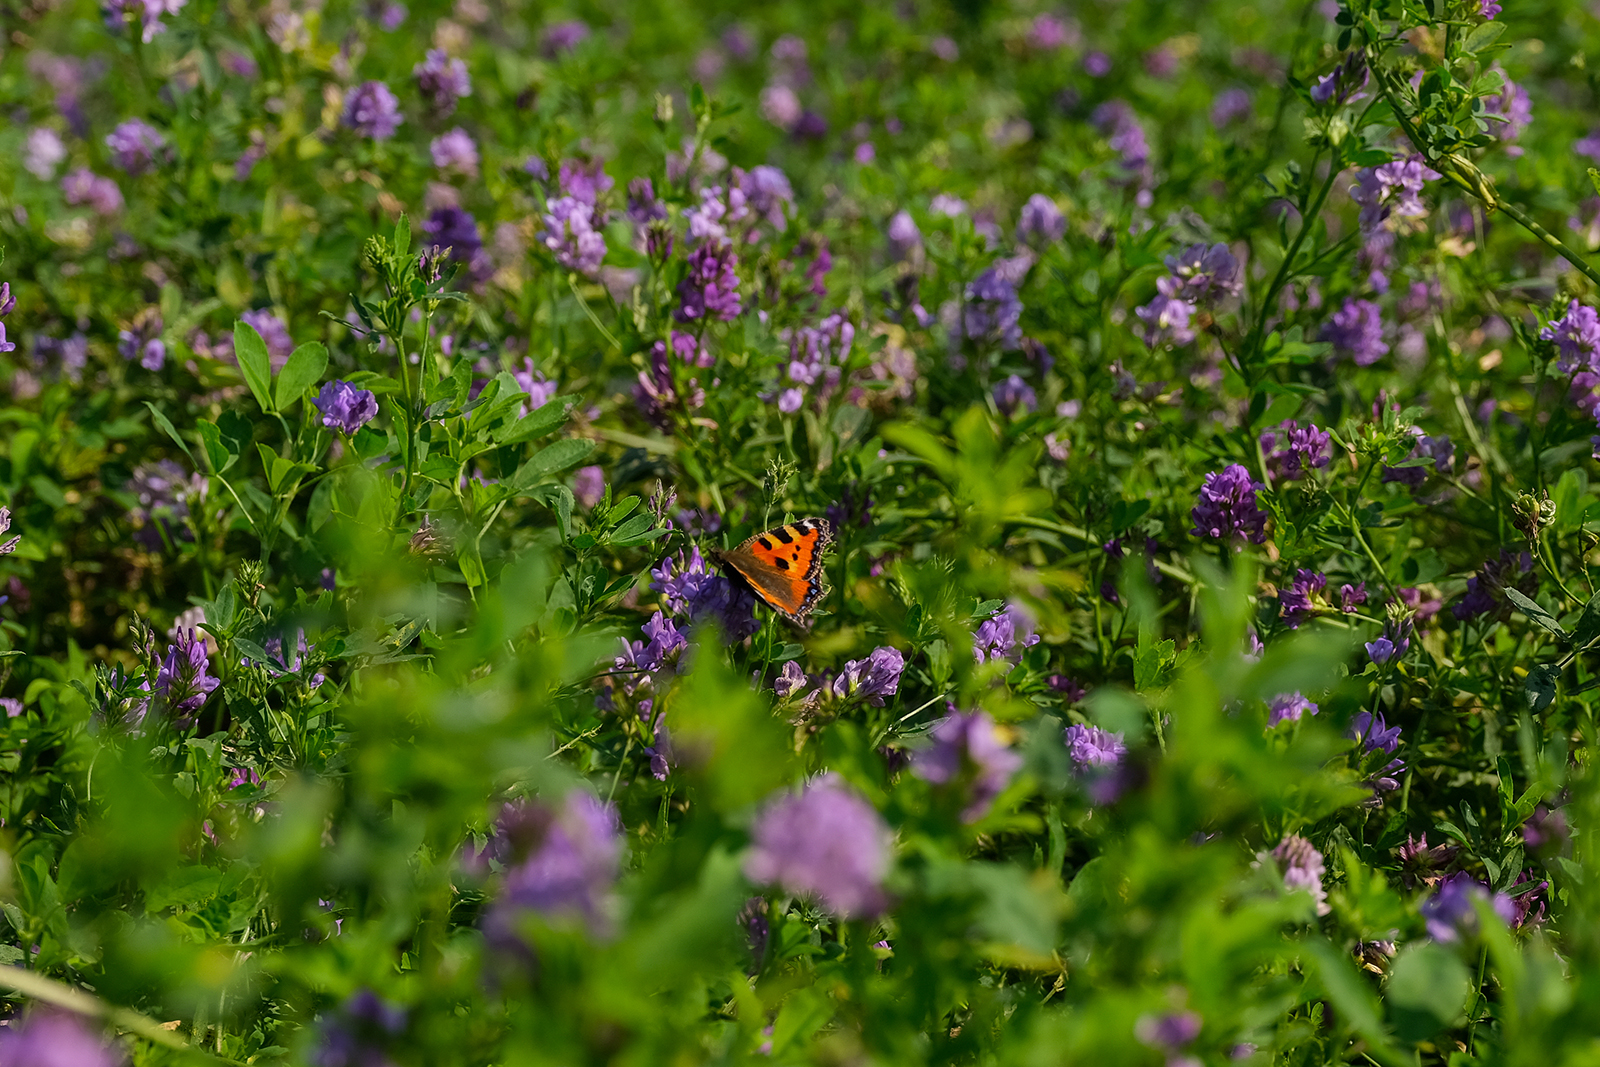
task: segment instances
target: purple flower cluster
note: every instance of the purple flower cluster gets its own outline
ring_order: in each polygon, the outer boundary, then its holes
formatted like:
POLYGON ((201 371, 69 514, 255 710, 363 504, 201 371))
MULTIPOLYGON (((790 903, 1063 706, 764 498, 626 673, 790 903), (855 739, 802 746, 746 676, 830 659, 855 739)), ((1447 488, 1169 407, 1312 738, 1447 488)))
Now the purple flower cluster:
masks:
POLYGON ((1032 265, 1032 255, 1028 253, 1008 259, 1001 259, 977 276, 967 288, 960 328, 951 339, 958 342, 962 335, 976 342, 997 344, 1003 351, 1013 351, 1020 347, 1022 339, 1020 324, 1023 305, 1018 296, 1017 288, 1032 265))
POLYGON ((484 925, 491 941, 506 948, 520 941, 518 927, 523 917, 530 912, 555 921, 578 919, 594 934, 603 934, 608 928, 610 892, 620 872, 624 851, 621 826, 615 807, 580 789, 573 789, 557 806, 535 799, 515 801, 504 806, 496 822, 495 831, 487 847, 488 856, 504 868, 503 880, 484 925))
POLYGON ((674 316, 681 322, 692 322, 707 317, 729 322, 738 316, 742 308, 739 287, 737 252, 730 241, 707 240, 695 247, 688 257, 688 273, 677 289, 680 302, 674 316))
POLYGON ((607 251, 604 237, 596 228, 595 205, 573 196, 562 196, 550 202, 543 218, 545 227, 539 239, 552 252, 558 264, 564 268, 592 277, 596 276, 607 251))
POLYGON ((650 573, 653 580, 652 588, 661 594, 663 604, 674 614, 685 615, 694 623, 713 619, 725 638, 734 642, 741 641, 757 632, 762 624, 754 616, 755 599, 749 589, 711 568, 702 557, 698 546, 691 546, 689 550, 664 559, 650 573))
POLYGON ((1269 469, 1274 477, 1284 480, 1296 480, 1306 475, 1311 469, 1327 467, 1331 457, 1331 439, 1328 433, 1311 423, 1302 428, 1293 420, 1286 420, 1279 427, 1261 432, 1259 439, 1269 469))
POLYGON ((1389 346, 1383 339, 1383 326, 1380 308, 1371 300, 1349 297, 1322 330, 1322 339, 1332 342, 1336 355, 1351 358, 1357 366, 1371 366, 1389 352, 1389 346))
POLYGON ((1151 198, 1147 187, 1151 179, 1149 159, 1150 151, 1146 135, 1131 106, 1117 98, 1100 104, 1091 115, 1091 121, 1106 138, 1109 146, 1117 155, 1124 174, 1124 184, 1138 187, 1140 206, 1148 206, 1151 198))
POLYGON ((903 653, 891 646, 876 647, 865 659, 847 661, 839 673, 824 687, 835 700, 860 700, 877 708, 885 705, 885 697, 896 695, 905 664, 903 653))
POLYGON ((1359 221, 1363 233, 1370 233, 1380 228, 1396 231, 1412 227, 1427 216, 1428 210, 1421 197, 1425 181, 1438 179, 1440 175, 1424 164, 1421 155, 1413 156, 1357 171, 1356 184, 1350 188, 1351 198, 1361 206, 1359 221))
POLYGON ((1319 707, 1298 692, 1277 695, 1268 702, 1269 717, 1268 724, 1269 729, 1283 722, 1298 722, 1306 715, 1317 715, 1319 707))
MULTIPOLYGON (((1362 711, 1352 718, 1346 737, 1359 742, 1364 755, 1380 752, 1391 755, 1399 748, 1401 729, 1399 725, 1388 727, 1381 712, 1376 716, 1367 711, 1362 711)), ((1394 791, 1400 787, 1395 777, 1405 766, 1401 759, 1393 759, 1380 768, 1366 783, 1374 790, 1375 796, 1394 791)))
POLYGON ((963 813, 963 820, 971 822, 982 817, 1022 765, 1022 757, 1007 746, 990 716, 982 710, 964 713, 953 709, 930 728, 932 746, 916 753, 913 759, 913 772, 927 781, 942 785, 964 778, 970 781, 970 801, 963 813))
POLYGON ((785 232, 788 223, 787 210, 794 205, 794 192, 786 175, 778 168, 768 165, 758 165, 747 172, 737 167, 733 168, 728 194, 727 223, 749 220, 750 226, 745 237, 746 242, 755 243, 761 238, 756 223, 764 222, 777 232, 785 232))
POLYGON ((465 264, 470 275, 476 280, 486 279, 492 272, 492 264, 483 243, 475 217, 458 206, 446 205, 434 209, 422 224, 422 231, 434 246, 448 249, 450 261, 465 264))
POLYGON ((1265 541, 1267 515, 1258 507, 1257 492, 1263 487, 1253 480, 1245 466, 1234 464, 1219 472, 1208 473, 1199 494, 1198 504, 1191 510, 1192 535, 1225 540, 1240 538, 1259 544, 1265 541))
POLYGON ((1326 575, 1305 569, 1298 569, 1294 581, 1279 594, 1281 617, 1289 628, 1296 629, 1317 610, 1316 602, 1327 585, 1326 575))
POLYGON ((1502 143, 1507 145, 1507 155, 1514 158, 1522 155, 1524 150, 1519 146, 1510 144, 1518 139, 1521 132, 1531 124, 1531 100, 1526 90, 1512 81, 1497 64, 1492 69, 1503 78, 1504 84, 1499 93, 1485 95, 1482 99, 1483 107, 1482 118, 1490 120, 1489 131, 1502 143))
POLYGON ((293 340, 283 319, 270 309, 254 309, 241 312, 240 320, 254 328, 263 340, 268 352, 270 365, 275 374, 285 365, 294 347, 293 340))
POLYGON ((429 49, 424 60, 415 67, 413 73, 420 91, 438 115, 446 116, 454 112, 459 100, 471 94, 471 81, 464 60, 450 57, 443 49, 429 49))
POLYGON ((398 1044, 407 1024, 407 1013, 404 1008, 386 1001, 369 989, 363 989, 350 997, 336 1012, 321 1019, 316 1044, 309 1060, 313 1067, 372 1067, 392 1063, 387 1053, 398 1044))
POLYGON ((475 141, 463 128, 455 127, 430 142, 430 154, 435 167, 441 170, 454 170, 468 177, 477 177, 479 170, 479 154, 475 141))
POLYGON ((1053 243, 1065 236, 1066 218, 1054 201, 1043 194, 1037 193, 1031 196, 1021 209, 1015 234, 1019 242, 1036 245, 1053 243))
POLYGON ((758 884, 775 885, 789 893, 813 898, 825 909, 843 918, 868 918, 879 913, 887 903, 882 885, 892 860, 893 834, 876 810, 835 775, 831 773, 809 782, 800 793, 783 796, 764 806, 751 828, 752 848, 744 866, 747 876, 758 884))
POLYGON ((809 391, 820 403, 832 394, 839 384, 842 374, 841 366, 849 355, 855 336, 855 328, 841 310, 827 316, 815 326, 803 326, 789 334, 790 360, 786 373, 789 385, 778 393, 777 405, 781 413, 792 414, 803 406, 809 391))
POLYGON ((75 1015, 51 1008, 35 1008, 26 1014, 19 1025, 15 1021, 0 1031, 0 1064, 4 1067, 119 1067, 126 1062, 126 1057, 105 1040, 96 1030, 75 1015))
POLYGON ((147 45, 158 35, 165 32, 167 28, 162 20, 163 16, 176 15, 186 4, 187 0, 104 0, 104 12, 107 25, 113 28, 131 28, 136 24, 141 27, 141 38, 147 45))
POLYGON ((324 384, 314 402, 322 416, 322 424, 347 436, 352 435, 376 416, 378 410, 375 396, 371 391, 359 389, 345 381, 335 380, 324 384))
POLYGON ((1452 607, 1452 614, 1461 621, 1485 614, 1497 616, 1509 610, 1509 602, 1503 595, 1503 589, 1513 587, 1526 594, 1531 594, 1536 587, 1536 581, 1532 579, 1533 561, 1531 552, 1512 553, 1503 549, 1497 559, 1485 562, 1477 575, 1469 579, 1463 598, 1452 607))
POLYGON ((1122 734, 1083 724, 1071 724, 1064 730, 1064 739, 1075 777, 1083 784, 1093 804, 1113 803, 1127 785, 1127 773, 1124 765, 1127 749, 1122 734))
POLYGON ((1238 295, 1242 290, 1241 266, 1224 243, 1210 245, 1196 244, 1165 258, 1169 274, 1157 280, 1157 295, 1147 304, 1135 309, 1135 314, 1144 325, 1144 341, 1152 348, 1168 344, 1185 345, 1195 337, 1190 320, 1202 309, 1212 307, 1224 299, 1238 295))
POLYGON ((1448 943, 1459 941, 1464 934, 1471 935, 1478 930, 1477 900, 1487 900, 1498 918, 1509 924, 1515 919, 1515 906, 1505 893, 1491 893, 1490 887, 1480 882, 1464 871, 1457 871, 1443 879, 1419 909, 1425 921, 1428 935, 1437 941, 1448 943))
POLYGON ((153 691, 164 696, 167 707, 177 713, 174 722, 180 729, 192 721, 193 714, 201 708, 210 694, 220 685, 220 679, 209 674, 209 660, 205 636, 193 629, 177 634, 176 640, 170 644, 159 668, 153 691))
POLYGON ((68 206, 87 205, 100 216, 110 216, 119 212, 124 206, 124 200, 119 187, 113 179, 97 175, 86 168, 77 168, 67 173, 62 179, 61 186, 64 198, 68 206))
POLYGON ((1370 72, 1366 64, 1364 52, 1356 51, 1347 54, 1340 64, 1328 73, 1319 77, 1309 94, 1315 104, 1338 107, 1353 100, 1361 99, 1360 91, 1366 87, 1370 79, 1370 72))
POLYGON ((135 537, 152 549, 161 546, 161 533, 155 528, 157 524, 171 532, 170 524, 185 519, 189 514, 188 501, 191 497, 205 498, 209 481, 201 474, 187 475, 177 463, 171 460, 161 460, 140 465, 133 471, 125 489, 135 497, 136 503, 129 516, 139 528, 135 537))
POLYGON ((1574 299, 1570 302, 1566 313, 1541 330, 1539 335, 1541 339, 1555 342, 1558 350, 1558 370, 1569 375, 1580 368, 1600 373, 1600 313, 1574 299))
MULTIPOLYGON (((1434 469, 1441 474, 1449 474, 1453 466, 1454 447, 1449 435, 1428 436, 1414 430, 1416 441, 1409 459, 1414 460, 1431 461, 1434 469)), ((1399 482, 1413 489, 1419 488, 1426 480, 1428 468, 1425 464, 1399 467, 1385 466, 1381 477, 1382 483, 1399 482)))
POLYGON ((137 176, 149 171, 166 151, 168 141, 154 126, 142 119, 135 118, 119 123, 105 139, 105 143, 111 152, 114 164, 130 176, 137 176))
POLYGON ((1012 416, 1020 413, 1033 413, 1037 408, 1037 397, 1035 391, 1020 375, 1012 374, 994 386, 992 395, 997 408, 1003 415, 1012 416))
POLYGON ((381 81, 372 80, 362 83, 346 96, 341 122, 359 135, 376 140, 385 140, 393 136, 403 121, 399 108, 399 102, 391 90, 381 81))
POLYGON ((1039 643, 1040 637, 1034 631, 1034 620, 1020 605, 1010 604, 979 625, 973 635, 973 651, 977 663, 1007 661, 1014 664, 1020 662, 1022 650, 1039 643))
POLYGON ((1410 647, 1411 624, 1407 622, 1387 624, 1383 633, 1374 641, 1365 643, 1365 647, 1370 659, 1375 665, 1382 667, 1402 657, 1410 647))
POLYGON ((168 348, 162 338, 164 323, 158 308, 150 307, 139 313, 127 329, 118 332, 118 352, 127 360, 137 360, 141 367, 152 372, 162 370, 168 348))
POLYGON ((1311 895, 1318 915, 1327 915, 1331 910, 1321 881, 1325 871, 1323 856, 1305 838, 1290 833, 1277 845, 1271 855, 1278 863, 1285 887, 1291 892, 1304 891, 1311 895))

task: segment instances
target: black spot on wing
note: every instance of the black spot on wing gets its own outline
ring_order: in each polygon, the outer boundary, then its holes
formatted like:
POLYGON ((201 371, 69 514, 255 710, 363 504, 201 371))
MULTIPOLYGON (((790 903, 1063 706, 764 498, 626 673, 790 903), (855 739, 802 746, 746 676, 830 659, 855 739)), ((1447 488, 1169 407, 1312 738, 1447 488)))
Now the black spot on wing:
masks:
POLYGON ((774 561, 776 566, 781 569, 786 571, 789 570, 790 565, 788 561, 781 557, 777 557, 774 561))
POLYGON ((769 551, 773 550, 775 547, 769 539, 764 535, 756 539, 762 548, 769 551))
POLYGON ((771 535, 784 545, 788 545, 792 543, 794 539, 789 534, 786 528, 781 528, 771 531, 771 535))

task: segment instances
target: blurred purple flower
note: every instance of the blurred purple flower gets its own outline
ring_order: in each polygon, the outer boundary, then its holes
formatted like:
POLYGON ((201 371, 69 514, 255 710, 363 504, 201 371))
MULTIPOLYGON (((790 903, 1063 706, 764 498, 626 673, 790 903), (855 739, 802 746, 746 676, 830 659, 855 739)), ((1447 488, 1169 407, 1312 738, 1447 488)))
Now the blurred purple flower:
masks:
POLYGON ((865 659, 847 661, 840 672, 828 685, 829 693, 837 700, 860 699, 873 706, 882 707, 885 703, 884 697, 896 694, 905 663, 903 653, 891 646, 882 646, 875 649, 865 659))
POLYGON ((741 310, 737 253, 730 241, 709 240, 696 247, 689 255, 688 272, 677 291, 680 302, 674 316, 681 322, 692 322, 709 316, 727 322, 737 317, 741 310))
POLYGON ((1266 455, 1267 465, 1273 476, 1283 480, 1295 480, 1304 476, 1310 469, 1326 467, 1331 459, 1331 436, 1313 424, 1301 427, 1293 420, 1285 420, 1279 427, 1261 432, 1259 439, 1262 450, 1266 455))
POLYGON ((541 51, 548 58, 556 58, 570 52, 590 36, 591 31, 589 26, 580 20, 572 19, 551 24, 545 28, 541 40, 541 51))
POLYGON ((656 195, 652 181, 649 177, 638 177, 631 180, 628 186, 627 213, 632 220, 642 225, 654 221, 666 219, 668 215, 667 207, 656 195))
POLYGON ((1025 610, 1016 604, 1010 604, 979 625, 973 636, 973 653, 978 663, 1006 660, 1014 664, 1020 662, 1023 649, 1039 643, 1040 637, 1035 633, 1033 620, 1025 610))
POLYGON ((994 386, 993 398, 997 407, 1001 413, 1010 416, 1022 413, 1030 414, 1037 409, 1037 398, 1033 389, 1018 375, 1013 374, 994 386))
POLYGON ((54 177, 57 168, 67 157, 67 149, 59 134, 51 127, 39 126, 30 130, 25 141, 24 169, 41 180, 48 181, 54 177))
POLYGON ((284 321, 272 309, 256 309, 243 311, 239 316, 240 320, 254 328, 261 337, 267 348, 271 367, 274 372, 281 370, 295 346, 284 321))
POLYGON ((1509 602, 1503 595, 1503 590, 1510 585, 1527 595, 1536 590, 1536 582, 1529 580, 1533 566, 1532 554, 1526 551, 1515 553, 1502 549, 1497 559, 1485 562, 1476 576, 1468 580, 1465 596, 1451 608, 1454 617, 1463 621, 1478 615, 1489 614, 1499 615, 1509 609, 1509 602))
POLYGON ((1478 930, 1478 920, 1475 901, 1488 900, 1495 914, 1508 924, 1515 919, 1515 906, 1505 893, 1491 893, 1490 888, 1464 871, 1458 871, 1443 879, 1435 888, 1433 894, 1423 901, 1419 909, 1425 921, 1428 935, 1438 942, 1457 942, 1464 933, 1471 934, 1478 930))
MULTIPOLYGON (((1361 711, 1353 717, 1345 736, 1360 743, 1364 755, 1380 751, 1392 755, 1400 745, 1401 726, 1388 727, 1381 712, 1375 717, 1371 712, 1361 711)), ((1400 787, 1395 777, 1404 767, 1404 762, 1398 758, 1385 763, 1367 783, 1377 795, 1394 791, 1400 787)))
POLYGON ((430 144, 430 153, 435 167, 444 170, 455 170, 469 177, 477 177, 479 170, 479 153, 473 138, 462 128, 456 127, 434 139, 430 144))
POLYGON ((1292 892, 1303 890, 1311 894, 1318 915, 1327 915, 1331 910, 1321 881, 1325 871, 1323 857, 1306 839, 1294 834, 1286 835, 1272 853, 1272 857, 1279 863, 1285 887, 1292 892))
POLYGON ((459 99, 471 95, 471 80, 464 60, 450 57, 443 49, 429 49, 422 63, 417 64, 413 71, 420 91, 438 116, 447 116, 455 110, 459 99))
POLYGON ((167 145, 165 137, 151 124, 138 117, 121 122, 105 139, 105 143, 111 151, 114 164, 129 175, 138 176, 148 171, 165 152, 167 145))
POLYGON ((166 346, 161 338, 164 328, 163 320, 157 308, 148 308, 136 315, 129 328, 118 332, 118 352, 127 360, 137 360, 144 369, 158 372, 165 364, 166 346))
POLYGON ((1600 317, 1595 310, 1574 299, 1569 302, 1567 313, 1541 330, 1539 337, 1543 340, 1555 341, 1558 351, 1558 370, 1569 375, 1582 367, 1600 373, 1600 317))
POLYGON ((545 228, 541 235, 542 242, 553 254, 558 264, 564 268, 592 277, 596 276, 607 251, 604 236, 594 228, 594 206, 571 196, 564 196, 551 201, 543 218, 545 228))
POLYGON ((1046 244, 1058 241, 1064 236, 1066 225, 1065 217, 1052 199, 1040 193, 1034 193, 1024 205, 1019 214, 1016 235, 1018 241, 1031 244, 1046 244))
POLYGON ((106 1041, 97 1030, 75 1015, 52 1008, 37 1007, 27 1012, 19 1025, 15 1022, 0 1031, 0 1067, 119 1067, 127 1061, 122 1052, 106 1041))
POLYGON ((769 122, 787 131, 793 129, 801 119, 803 112, 802 104, 794 90, 787 85, 775 84, 763 88, 759 95, 759 112, 769 122))
POLYGON ((1257 494, 1261 486, 1253 480, 1245 466, 1234 464, 1219 472, 1208 473, 1199 494, 1198 504, 1190 512, 1195 527, 1190 531, 1192 535, 1223 540, 1243 538, 1257 544, 1266 540, 1265 527, 1268 516, 1258 507, 1257 494))
POLYGON ((313 402, 322 415, 322 425, 349 436, 354 434, 377 415, 378 408, 375 396, 371 391, 360 389, 342 380, 333 380, 325 383, 313 402))
POLYGON ((1021 344, 1020 321, 1023 305, 1017 295, 1018 273, 1012 261, 1002 260, 984 271, 968 286, 959 335, 980 342, 997 343, 1003 351, 1015 351, 1021 344))
POLYGON ((1327 575, 1300 568, 1290 585, 1279 593, 1281 616, 1288 628, 1296 629, 1317 610, 1314 601, 1326 589, 1327 575))
POLYGON ((615 182, 605 171, 603 161, 597 158, 583 159, 564 159, 559 166, 558 181, 561 192, 593 207, 598 204, 599 198, 613 187, 615 182))
MULTIPOLYGON (((1416 441, 1409 459, 1431 461, 1434 469, 1441 474, 1449 474, 1453 466, 1454 447, 1449 435, 1427 436, 1416 430, 1416 441)), ((1383 483, 1398 482, 1416 489, 1426 481, 1427 465, 1397 467, 1385 466, 1381 477, 1383 483)))
POLYGON ((342 119, 343 124, 361 136, 381 141, 392 137, 403 121, 397 99, 389 88, 381 81, 371 80, 359 85, 346 96, 342 119))
POLYGON ((1185 289, 1181 280, 1170 275, 1157 279, 1157 294, 1149 303, 1135 308, 1135 315, 1144 325, 1142 337, 1147 346, 1154 348, 1170 345, 1184 345, 1193 340, 1196 335, 1190 325, 1191 318, 1197 310, 1196 306, 1184 296, 1185 289))
POLYGON ((1421 198, 1425 180, 1438 180, 1440 175, 1424 164, 1421 156, 1413 155, 1408 158, 1358 170, 1356 184, 1350 188, 1351 198, 1362 207, 1359 219, 1362 231, 1367 234, 1380 228, 1396 230, 1424 219, 1429 211, 1421 198))
POLYGON ((155 37, 167 30, 161 18, 166 15, 176 15, 186 4, 186 0, 104 0, 104 12, 107 25, 113 28, 131 28, 136 24, 140 26, 142 42, 149 44, 155 37))
POLYGON ((96 175, 87 168, 76 168, 63 177, 61 187, 66 204, 74 206, 87 204, 98 214, 105 216, 114 215, 123 209, 124 201, 120 189, 113 179, 96 175))
MULTIPOLYGON (((1188 1010, 1157 1015, 1143 1015, 1136 1021, 1134 1030, 1136 1038, 1144 1045, 1166 1053, 1171 1057, 1175 1057, 1197 1038, 1202 1028, 1202 1018, 1197 1014, 1188 1010)), ((1168 1067, 1174 1067, 1187 1061, 1169 1057, 1168 1067)))
MULTIPOLYGON (((735 222, 749 218, 756 222, 765 222, 777 232, 785 232, 788 222, 786 210, 794 205, 794 192, 786 175, 778 168, 767 165, 758 165, 747 172, 737 167, 733 168, 732 179, 728 192, 728 222, 735 222)), ((746 240, 753 241, 758 237, 753 227, 746 240)))
POLYGON ((1361 90, 1366 87, 1370 79, 1370 74, 1363 51, 1354 51, 1347 54, 1340 64, 1327 74, 1319 77, 1309 94, 1312 101, 1320 105, 1331 104, 1336 107, 1362 98, 1361 90))
POLYGON ((1333 343, 1336 355, 1349 357, 1359 366, 1365 367, 1375 363, 1389 351, 1389 345, 1382 340, 1383 326, 1379 306, 1372 301, 1351 297, 1346 300, 1322 331, 1322 338, 1333 343))
POLYGON ((1493 20, 1502 12, 1502 5, 1496 0, 1479 0, 1479 16, 1486 20, 1493 20))
POLYGON ((751 830, 752 848, 745 865, 746 874, 757 884, 778 885, 788 893, 815 898, 823 908, 843 918, 868 918, 881 912, 887 902, 881 886, 892 861, 893 834, 876 810, 835 775, 831 773, 809 782, 799 794, 784 795, 768 803, 758 815, 751 830))
POLYGON ((1304 715, 1317 715, 1319 707, 1298 692, 1279 694, 1268 702, 1269 715, 1268 728, 1276 726, 1283 722, 1299 722, 1304 715))
POLYGON ((1220 130, 1250 116, 1253 111, 1253 103, 1248 91, 1235 85, 1218 94, 1213 103, 1210 116, 1213 126, 1220 130))
POLYGON ((603 469, 596 464, 580 468, 575 474, 573 490, 575 498, 581 506, 587 508, 592 507, 603 498, 606 485, 603 469))
POLYGON ((1036 15, 1029 26, 1026 37, 1029 47, 1039 51, 1055 51, 1071 43, 1075 43, 1080 35, 1076 28, 1058 15, 1046 12, 1036 15))
POLYGON ((518 940, 516 926, 521 915, 532 911, 551 919, 578 917, 597 936, 608 929, 608 897, 620 871, 624 850, 621 825, 615 808, 581 789, 572 789, 557 807, 538 799, 513 801, 502 809, 488 848, 489 856, 505 866, 504 878, 484 924, 492 942, 506 944, 518 940))
POLYGON ((385 1067, 393 1062, 387 1052, 399 1043, 407 1022, 407 1013, 404 1008, 384 1000, 371 990, 364 988, 350 997, 339 1009, 321 1019, 314 1048, 309 1059, 312 1067, 385 1067))
POLYGON ((987 713, 981 710, 965 713, 953 709, 932 726, 930 731, 931 747, 918 751, 913 758, 914 773, 933 784, 948 784, 969 772, 971 780, 970 802, 963 813, 963 821, 972 822, 982 817, 1022 765, 1022 757, 1004 743, 996 725, 987 713))

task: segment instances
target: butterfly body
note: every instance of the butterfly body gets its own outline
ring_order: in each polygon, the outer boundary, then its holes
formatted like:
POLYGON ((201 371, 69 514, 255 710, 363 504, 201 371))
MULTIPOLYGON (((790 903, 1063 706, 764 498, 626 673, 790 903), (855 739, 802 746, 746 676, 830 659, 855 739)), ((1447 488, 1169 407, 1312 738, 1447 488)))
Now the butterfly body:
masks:
POLYGON ((710 553, 725 569, 744 581, 762 601, 793 623, 801 626, 824 592, 821 577, 823 551, 834 539, 831 524, 824 518, 807 518, 755 535, 733 549, 725 550, 712 549, 710 553))

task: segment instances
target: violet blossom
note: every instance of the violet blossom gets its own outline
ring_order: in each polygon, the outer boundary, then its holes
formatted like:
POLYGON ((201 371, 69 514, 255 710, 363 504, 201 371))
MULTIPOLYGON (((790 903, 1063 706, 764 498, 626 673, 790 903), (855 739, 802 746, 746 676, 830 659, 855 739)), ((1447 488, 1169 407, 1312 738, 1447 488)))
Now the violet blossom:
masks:
POLYGON ((1296 480, 1306 475, 1312 469, 1326 467, 1331 460, 1331 436, 1313 424, 1302 427, 1293 420, 1285 420, 1279 427, 1261 432, 1259 439, 1269 469, 1274 477, 1284 480, 1296 480))
POLYGON ((935 784, 947 784, 965 776, 970 776, 970 800, 962 815, 963 821, 972 822, 982 817, 1022 765, 1022 757, 1005 744, 994 721, 982 710, 964 713, 952 709, 929 730, 933 745, 917 752, 913 758, 913 771, 920 777, 935 784))
POLYGON ((111 151, 113 162, 120 169, 132 176, 138 176, 150 170, 167 149, 167 140, 154 126, 139 117, 120 122, 105 139, 105 143, 111 151))
POLYGON ((1291 892, 1304 891, 1311 895, 1317 915, 1327 915, 1331 910, 1321 881, 1325 871, 1323 856, 1304 838, 1294 834, 1286 835, 1272 853, 1272 858, 1276 860, 1282 873, 1284 886, 1291 892))
POLYGON ((1258 506, 1257 493, 1263 487, 1253 480, 1245 467, 1234 463, 1220 472, 1208 473, 1199 494, 1198 504, 1190 511, 1194 526, 1190 531, 1192 535, 1225 540, 1240 538, 1259 544, 1266 540, 1265 526, 1268 517, 1258 506))
POLYGON ((543 218, 545 227, 540 236, 542 242, 553 254, 558 264, 564 268, 592 277, 596 276, 607 251, 605 238, 595 227, 594 205, 571 196, 563 196, 551 201, 543 218))
POLYGON ((505 867, 503 877, 484 924, 492 943, 508 946, 520 940, 517 928, 523 916, 533 912, 552 922, 579 920, 592 934, 601 935, 609 930, 610 893, 620 871, 624 854, 622 830, 616 808, 581 789, 572 789, 557 806, 539 799, 513 801, 502 809, 486 851, 488 857, 505 867))
POLYGON ((973 635, 973 652, 977 663, 1007 661, 1013 664, 1019 663, 1024 649, 1039 643, 1040 637, 1034 631, 1033 618, 1017 604, 1010 604, 979 625, 973 635))
POLYGON ((651 572, 653 590, 661 594, 663 604, 676 615, 685 615, 695 623, 713 619, 728 641, 741 641, 757 632, 762 624, 754 616, 755 597, 743 583, 737 584, 707 564, 696 545, 662 560, 651 572))
POLYGON ((341 120, 343 124, 361 136, 377 140, 385 140, 393 136, 403 121, 397 99, 389 88, 381 81, 372 80, 361 84, 347 95, 341 120))
POLYGON ((1269 729, 1283 722, 1298 722, 1306 715, 1317 715, 1319 707, 1297 691, 1292 693, 1281 694, 1271 699, 1268 703, 1269 716, 1268 723, 1269 729))
POLYGON ((710 240, 699 245, 689 254, 688 273, 677 289, 680 303, 674 315, 680 322, 692 322, 708 316, 726 322, 736 318, 742 309, 737 271, 738 259, 732 243, 725 240, 710 240))
POLYGON ((881 912, 887 903, 882 884, 892 861, 893 834, 876 810, 838 777, 832 772, 810 782, 797 794, 787 794, 766 804, 751 828, 752 848, 744 867, 749 878, 759 884, 776 885, 788 893, 814 898, 823 908, 843 918, 869 918, 881 912))
POLYGON ((1373 364, 1389 352, 1389 345, 1383 341, 1383 325, 1379 306, 1372 301, 1351 297, 1346 300, 1322 331, 1322 338, 1333 344, 1336 355, 1350 357, 1357 366, 1365 367, 1373 364))
POLYGON ((470 77, 464 60, 450 57, 444 50, 435 48, 427 51, 423 62, 416 65, 413 71, 420 91, 438 116, 447 116, 455 110, 459 100, 471 94, 470 77))
POLYGON ((1515 906, 1505 893, 1491 893, 1490 888, 1464 871, 1458 871, 1443 879, 1420 907, 1429 936, 1440 942, 1450 943, 1460 940, 1463 934, 1474 934, 1478 928, 1477 900, 1487 900, 1498 918, 1509 924, 1515 917, 1515 906))
POLYGON ((378 408, 374 392, 360 389, 343 380, 334 380, 325 383, 313 402, 321 414, 323 426, 351 436, 377 415, 378 408))

